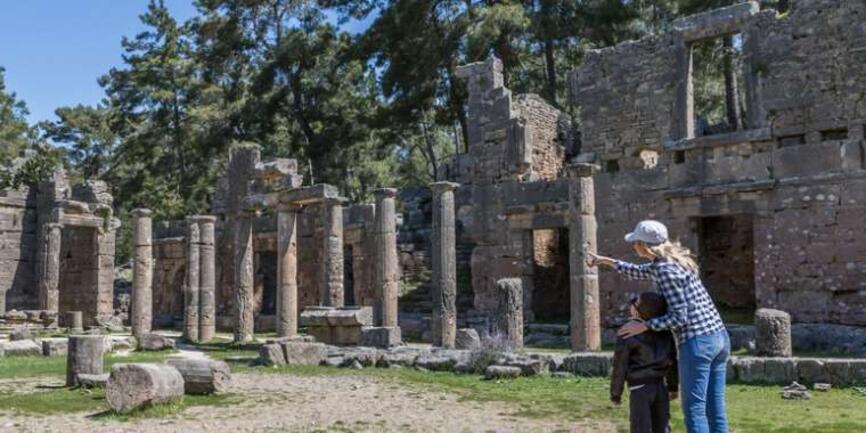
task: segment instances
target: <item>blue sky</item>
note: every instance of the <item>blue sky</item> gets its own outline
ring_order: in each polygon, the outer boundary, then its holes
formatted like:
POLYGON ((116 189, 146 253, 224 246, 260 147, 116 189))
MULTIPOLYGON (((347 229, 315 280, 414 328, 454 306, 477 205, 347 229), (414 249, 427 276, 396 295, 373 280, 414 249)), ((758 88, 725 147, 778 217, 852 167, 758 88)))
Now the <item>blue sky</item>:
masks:
MULTIPOLYGON (((25 100, 30 111, 29 120, 33 123, 42 120, 55 120, 54 111, 57 107, 80 104, 91 105, 98 103, 104 95, 96 80, 111 68, 122 64, 120 40, 124 36, 132 36, 145 29, 137 17, 146 10, 148 0, 0 0, 0 65, 6 68, 7 91, 15 92, 19 99, 25 100)), ((183 21, 195 15, 193 0, 164 0, 176 19, 183 21)), ((350 31, 360 31, 368 25, 364 22, 352 22, 343 27, 350 31)))

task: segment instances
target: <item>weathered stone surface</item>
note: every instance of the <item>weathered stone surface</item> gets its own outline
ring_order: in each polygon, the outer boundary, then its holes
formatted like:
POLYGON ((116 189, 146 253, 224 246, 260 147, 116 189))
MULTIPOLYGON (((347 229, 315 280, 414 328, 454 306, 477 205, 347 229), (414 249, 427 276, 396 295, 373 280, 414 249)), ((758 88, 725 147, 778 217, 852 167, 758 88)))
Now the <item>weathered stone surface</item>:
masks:
POLYGON ((13 331, 9 336, 9 340, 12 341, 30 340, 34 339, 34 336, 30 329, 26 327, 20 327, 13 330, 13 331))
POLYGON ((5 356, 27 356, 40 355, 42 352, 41 346, 33 340, 19 340, 17 341, 11 341, 0 343, 0 352, 4 353, 5 356))
POLYGON ((456 331, 455 342, 455 348, 459 350, 471 350, 481 346, 481 340, 476 330, 472 328, 461 328, 456 331))
POLYGON ((216 218, 212 216, 197 216, 196 219, 199 225, 199 257, 200 261, 199 270, 199 302, 200 306, 199 315, 199 341, 208 342, 214 338, 216 330, 216 278, 215 227, 216 218))
POLYGON ((791 334, 791 319, 789 314, 782 311, 772 309, 763 308, 756 310, 755 317, 755 351, 758 356, 766 356, 789 357, 792 355, 791 334))
POLYGON ((324 228, 322 252, 323 258, 320 277, 320 291, 320 304, 325 306, 342 307, 344 303, 343 276, 344 272, 344 266, 342 206, 344 199, 340 198, 326 198, 321 203, 324 219, 324 228))
POLYGON ((138 349, 145 351, 158 351, 176 348, 174 339, 159 334, 151 333, 149 334, 144 334, 138 337, 138 349))
POLYGON ((520 369, 522 375, 527 376, 534 376, 546 374, 549 372, 550 363, 547 358, 537 355, 530 356, 514 354, 506 354, 495 361, 496 366, 497 365, 516 367, 520 369))
POLYGON ((583 352, 581 353, 574 353, 563 358, 561 370, 572 373, 579 376, 597 376, 604 377, 608 376, 611 370, 612 358, 612 353, 605 353, 583 352))
POLYGON ((328 353, 325 345, 321 343, 293 342, 281 343, 285 356, 286 364, 291 365, 318 365, 327 358, 328 353))
POLYGON ((42 356, 53 356, 66 355, 68 347, 68 342, 64 340, 42 340, 42 356))
POLYGON ((783 388, 781 395, 783 399, 796 400, 807 400, 811 399, 811 394, 808 392, 806 387, 802 385, 797 382, 794 382, 789 385, 783 388))
POLYGON ((395 213, 396 207, 395 203, 396 189, 384 188, 375 191, 375 220, 373 232, 374 238, 374 272, 373 284, 376 291, 376 302, 374 311, 376 326, 394 327, 398 325, 399 264, 397 250, 396 218, 395 213))
POLYGON ((120 413, 127 413, 135 409, 152 405, 168 403, 181 399, 184 394, 184 380, 180 372, 172 366, 165 364, 128 363, 124 364, 117 364, 112 367, 109 379, 106 388, 106 400, 113 411, 120 413))
POLYGON ((95 374, 86 374, 82 373, 77 375, 78 386, 82 388, 105 388, 109 379, 110 375, 109 373, 95 374))
POLYGON ((301 313, 301 325, 306 326, 373 326, 373 309, 370 307, 345 307, 339 308, 317 307, 309 307, 301 313))
POLYGON ((454 367, 460 360, 460 358, 446 353, 440 353, 435 352, 431 353, 423 353, 416 358, 415 362, 415 366, 432 371, 453 371, 454 367))
POLYGON ((81 336, 70 336, 68 342, 66 373, 66 386, 78 386, 78 374, 103 374, 103 357, 105 346, 105 338, 101 336, 81 336))
POLYGON ((277 366, 286 364, 285 352, 282 345, 278 343, 263 344, 259 350, 259 361, 262 365, 269 366, 277 366))
POLYGON ((514 349, 523 348, 523 287, 521 279, 517 278, 506 278, 497 281, 497 288, 499 292, 500 299, 499 306, 497 313, 497 330, 503 338, 507 339, 514 349))
POLYGON ((228 364, 222 361, 189 359, 172 359, 167 361, 167 364, 172 366, 178 370, 183 378, 185 393, 194 395, 211 394, 223 392, 230 386, 231 380, 231 372, 228 364))
POLYGON ((200 323, 199 319, 200 307, 200 236, 199 225, 194 221, 188 219, 186 240, 187 254, 186 278, 184 294, 184 322, 183 335, 186 340, 192 342, 198 342, 200 323))
POLYGON ((456 242, 454 190, 459 184, 451 182, 437 182, 430 185, 433 195, 433 227, 432 244, 433 258, 432 263, 433 275, 432 279, 433 285, 433 344, 446 348, 455 348, 455 343, 457 322, 456 293, 456 242))
POLYGON ((277 275, 277 335, 281 337, 290 337, 297 334, 298 326, 298 288, 297 231, 299 208, 295 206, 285 206, 279 209, 278 215, 277 275))
POLYGON ((68 327, 71 333, 78 333, 83 332, 83 313, 80 311, 67 311, 65 314, 65 322, 64 326, 68 327))
POLYGON ((372 348, 364 347, 357 347, 343 353, 343 361, 341 366, 346 367, 351 365, 356 362, 364 367, 372 367, 377 365, 380 361, 382 354, 380 351, 372 348))
POLYGON ((485 370, 485 378, 489 380, 492 379, 508 379, 515 378, 520 376, 522 372, 519 367, 510 366, 494 365, 490 365, 485 370))
POLYGON ((152 230, 151 210, 147 209, 134 209, 133 214, 133 278, 130 322, 134 336, 150 333, 152 324, 152 307, 153 303, 152 294, 153 269, 152 230))
POLYGON ((401 329, 398 327, 363 327, 360 345, 381 348, 389 348, 401 344, 401 329))
POLYGON ((406 350, 402 351, 398 350, 393 350, 382 354, 376 365, 377 367, 388 368, 398 366, 408 367, 413 365, 418 356, 418 352, 414 350, 406 350))

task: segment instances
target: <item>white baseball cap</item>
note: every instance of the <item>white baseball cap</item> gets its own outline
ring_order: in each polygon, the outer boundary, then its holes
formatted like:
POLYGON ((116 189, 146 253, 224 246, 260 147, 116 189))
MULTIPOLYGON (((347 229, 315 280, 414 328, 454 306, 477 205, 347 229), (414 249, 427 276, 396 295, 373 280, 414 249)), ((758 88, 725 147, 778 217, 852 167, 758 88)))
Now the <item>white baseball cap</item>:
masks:
POLYGON ((631 243, 638 241, 641 241, 650 244, 660 244, 666 242, 668 239, 668 231, 666 227, 663 223, 653 220, 645 220, 638 223, 633 231, 625 236, 625 241, 631 243))

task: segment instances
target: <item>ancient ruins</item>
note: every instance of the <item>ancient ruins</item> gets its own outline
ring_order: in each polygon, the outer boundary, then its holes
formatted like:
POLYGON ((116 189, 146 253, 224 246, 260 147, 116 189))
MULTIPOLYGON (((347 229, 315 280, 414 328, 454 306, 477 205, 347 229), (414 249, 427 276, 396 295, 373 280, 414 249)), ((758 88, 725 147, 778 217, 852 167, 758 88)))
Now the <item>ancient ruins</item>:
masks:
MULTIPOLYGON (((137 337, 157 329, 178 328, 190 342, 208 342, 220 331, 233 333, 235 343, 251 342, 255 332, 273 331, 285 341, 297 341, 302 330, 324 344, 390 348, 412 338, 451 350, 473 335, 497 335, 521 348, 536 322, 567 322, 568 345, 575 352, 600 351, 605 331, 620 323, 628 298, 647 287, 586 266, 588 251, 628 257, 630 252, 622 237, 639 219, 652 218, 666 222, 675 237, 701 255, 703 273, 713 297, 721 307, 753 312, 758 309, 759 349, 773 356, 791 356, 791 329, 800 324, 838 325, 861 342, 866 318, 866 152, 866 31, 863 4, 806 2, 785 16, 759 9, 757 2, 743 3, 678 20, 670 32, 590 52, 570 77, 571 99, 580 108, 578 119, 570 118, 535 95, 514 95, 504 84, 501 61, 494 58, 460 67, 456 72, 468 90, 468 151, 447 161, 441 178, 426 188, 377 190, 371 203, 351 203, 331 184, 304 185, 295 159, 262 159, 257 144, 244 143, 234 146, 208 215, 193 215, 181 221, 152 221, 150 209, 133 211, 134 274, 129 323, 137 337), (734 34, 742 38, 745 122, 724 132, 703 126, 693 98, 693 43, 734 34)), ((91 327, 119 315, 112 296, 115 234, 118 227, 107 186, 96 180, 70 186, 60 170, 49 181, 0 193, 0 311, 39 310, 59 318, 61 326, 91 327), (82 324, 64 323, 78 313, 82 324)), ((794 347, 799 337, 815 328, 794 329, 794 347)))

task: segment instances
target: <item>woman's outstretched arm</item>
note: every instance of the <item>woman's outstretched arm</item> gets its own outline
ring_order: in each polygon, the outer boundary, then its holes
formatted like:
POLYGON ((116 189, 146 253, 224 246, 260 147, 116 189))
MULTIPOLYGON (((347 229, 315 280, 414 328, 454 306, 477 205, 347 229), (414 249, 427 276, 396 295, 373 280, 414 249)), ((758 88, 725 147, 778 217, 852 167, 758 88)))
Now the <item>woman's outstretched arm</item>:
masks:
POLYGON ((640 264, 634 264, 609 257, 598 255, 593 253, 587 252, 587 266, 602 266, 614 269, 619 273, 631 279, 638 280, 645 280, 652 279, 653 275, 652 270, 652 263, 640 264))

